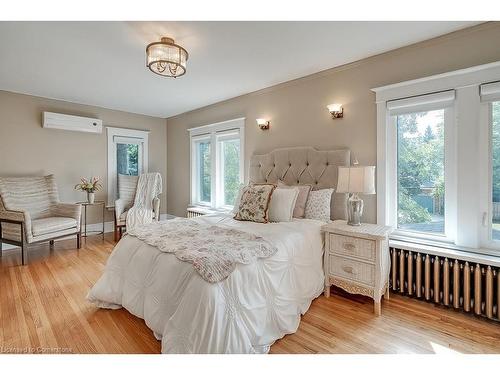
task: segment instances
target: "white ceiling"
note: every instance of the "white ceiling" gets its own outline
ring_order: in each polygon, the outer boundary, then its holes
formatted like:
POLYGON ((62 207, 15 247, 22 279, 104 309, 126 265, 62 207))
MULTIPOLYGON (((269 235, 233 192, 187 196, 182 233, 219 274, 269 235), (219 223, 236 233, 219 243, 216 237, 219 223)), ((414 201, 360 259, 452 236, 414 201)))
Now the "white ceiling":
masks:
POLYGON ((478 22, 333 22, 0 22, 0 89, 160 117, 168 117, 246 93, 347 63, 473 25, 478 22), (171 36, 189 51, 187 74, 177 79, 162 77, 152 73, 145 66, 145 46, 163 36, 171 36))

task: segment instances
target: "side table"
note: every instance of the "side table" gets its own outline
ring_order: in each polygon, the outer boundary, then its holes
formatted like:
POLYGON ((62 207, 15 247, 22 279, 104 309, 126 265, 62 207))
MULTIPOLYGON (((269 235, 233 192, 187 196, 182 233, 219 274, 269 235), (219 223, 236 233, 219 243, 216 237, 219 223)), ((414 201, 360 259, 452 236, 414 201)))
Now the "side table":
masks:
POLYGON ((83 219, 83 232, 82 237, 87 237, 89 233, 90 234, 95 234, 97 235, 102 234, 102 237, 104 241, 105 225, 105 202, 103 201, 95 201, 94 203, 90 203, 86 201, 84 202, 78 202, 79 205, 80 203, 83 207, 82 217, 83 219), (102 231, 87 231, 87 207, 89 207, 90 206, 98 206, 96 207, 102 206, 102 231))

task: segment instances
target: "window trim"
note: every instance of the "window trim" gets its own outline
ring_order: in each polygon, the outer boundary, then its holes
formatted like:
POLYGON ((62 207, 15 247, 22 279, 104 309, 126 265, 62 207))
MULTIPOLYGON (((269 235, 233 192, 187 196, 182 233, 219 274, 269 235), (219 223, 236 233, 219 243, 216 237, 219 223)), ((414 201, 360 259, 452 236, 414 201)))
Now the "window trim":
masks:
MULTIPOLYGON (((500 81, 500 61, 413 80, 371 89, 376 95, 377 119, 377 223, 391 225, 389 218, 393 203, 390 198, 396 192, 391 189, 391 181, 397 171, 391 166, 392 162, 388 156, 394 146, 390 140, 389 114, 387 108, 387 102, 393 100, 454 89, 456 93, 454 118, 456 122, 453 150, 455 154, 457 169, 453 178, 456 189, 456 197, 452 205, 455 210, 453 228, 455 232, 455 240, 453 246, 478 250, 483 248, 481 241, 480 230, 481 205, 484 200, 478 192, 478 183, 481 179, 481 140, 478 134, 478 130, 480 118, 480 86, 485 83, 500 81)), ((408 241, 416 242, 424 241, 409 237, 408 241)))
POLYGON ((244 182, 244 134, 245 118, 238 118, 230 120, 188 129, 190 140, 190 206, 200 206, 214 209, 231 210, 233 206, 221 205, 220 190, 220 174, 219 170, 220 160, 220 152, 218 139, 231 131, 237 132, 240 143, 240 182, 244 182), (211 163, 212 167, 211 192, 211 199, 210 203, 197 201, 198 199, 197 168, 194 162, 197 158, 196 148, 193 146, 197 139, 203 139, 202 136, 206 139, 210 139, 211 145, 211 163))
POLYGON ((139 156, 139 175, 148 172, 149 154, 149 131, 123 128, 106 127, 107 131, 107 208, 110 208, 114 207, 117 196, 117 191, 116 187, 117 181, 116 139, 131 138, 140 145, 142 152, 139 156))

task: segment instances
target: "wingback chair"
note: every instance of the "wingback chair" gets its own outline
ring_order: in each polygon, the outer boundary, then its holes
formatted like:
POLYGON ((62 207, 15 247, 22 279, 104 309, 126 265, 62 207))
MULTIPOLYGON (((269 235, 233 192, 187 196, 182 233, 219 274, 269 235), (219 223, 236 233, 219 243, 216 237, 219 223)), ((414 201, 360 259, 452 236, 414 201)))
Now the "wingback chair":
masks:
POLYGON ((27 263, 27 252, 29 245, 44 242, 49 242, 52 249, 54 243, 54 239, 76 235, 78 250, 81 246, 81 232, 80 228, 81 208, 80 204, 70 204, 60 203, 55 179, 53 175, 41 177, 0 177, 0 257, 3 242, 21 247, 22 261, 23 265, 27 263))
MULTIPOLYGON (((126 219, 128 211, 134 204, 139 176, 134 176, 119 174, 118 177, 118 198, 115 202, 115 228, 114 232, 115 238, 115 242, 119 240, 123 234, 123 230, 126 226, 126 219)), ((159 221, 160 217, 160 198, 154 198, 152 203, 154 215, 154 220, 159 221)))

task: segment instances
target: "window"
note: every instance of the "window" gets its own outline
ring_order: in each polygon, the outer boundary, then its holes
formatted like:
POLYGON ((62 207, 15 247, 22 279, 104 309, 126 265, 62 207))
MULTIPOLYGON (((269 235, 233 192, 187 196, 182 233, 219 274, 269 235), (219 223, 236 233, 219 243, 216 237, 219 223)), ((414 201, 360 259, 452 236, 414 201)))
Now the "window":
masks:
POLYGON ((390 239, 498 256, 500 249, 500 62, 491 63, 372 89, 376 93, 377 113, 377 222, 396 228, 390 239))
POLYGON ((397 215, 397 228, 417 232, 424 232, 441 235, 445 234, 445 190, 444 115, 444 109, 398 115, 396 119, 397 131, 397 190, 398 194, 397 215))
POLYGON ((230 209, 233 205, 237 195, 240 184, 243 180, 243 149, 244 119, 238 119, 190 129, 191 149, 191 205, 202 205, 214 208, 230 209))
POLYGON ((387 199, 387 220, 396 230, 396 234, 411 237, 450 242, 454 241, 454 219, 453 200, 456 195, 456 184, 453 180, 456 167, 453 144, 454 136, 453 108, 455 101, 455 91, 453 90, 386 102, 389 116, 387 124, 389 148, 387 156, 388 160, 387 199))
POLYGON ((488 248, 500 249, 500 82, 484 84, 480 86, 481 105, 480 112, 481 117, 480 126, 480 151, 481 155, 480 162, 480 166, 482 173, 480 177, 481 184, 481 189, 479 193, 482 222, 480 226, 481 230, 481 245, 488 248))
POLYGON ((489 232, 490 230, 490 236, 493 241, 500 241, 500 101, 495 101, 490 104, 491 144, 491 192, 491 218, 489 232))
POLYGON ((117 198, 117 180, 118 174, 132 175, 137 176, 147 172, 148 168, 148 137, 149 133, 146 131, 107 127, 108 147, 108 207, 114 206, 114 202, 117 198))
POLYGON ((195 140, 196 164, 197 170, 196 187, 197 193, 195 201, 199 203, 211 204, 211 173, 212 169, 211 164, 211 143, 210 138, 207 139, 195 140))

